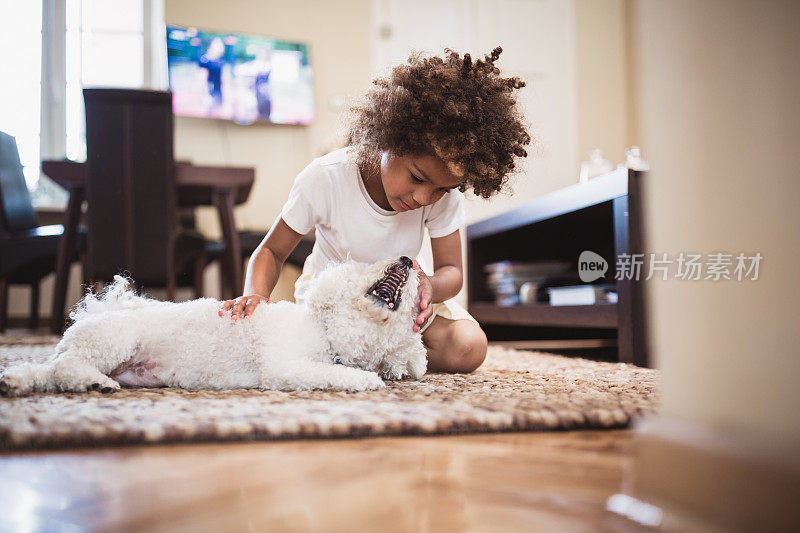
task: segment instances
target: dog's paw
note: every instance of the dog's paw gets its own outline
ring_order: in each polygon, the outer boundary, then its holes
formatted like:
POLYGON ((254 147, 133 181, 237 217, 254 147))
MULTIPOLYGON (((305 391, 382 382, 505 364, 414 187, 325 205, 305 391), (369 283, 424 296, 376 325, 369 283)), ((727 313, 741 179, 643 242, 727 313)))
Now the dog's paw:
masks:
POLYGON ((381 377, 372 372, 362 371, 358 371, 358 374, 354 376, 349 376, 347 380, 329 385, 329 389, 353 392, 360 392, 370 390, 379 390, 387 387, 381 377))
POLYGON ((427 369, 427 358, 424 356, 410 360, 406 366, 407 372, 405 377, 412 379, 419 379, 426 373, 427 369))
POLYGON ((15 375, 7 373, 0 377, 0 395, 8 397, 14 397, 26 395, 32 393, 32 388, 30 384, 26 383, 22 376, 15 375))
POLYGON ((85 389, 88 391, 98 391, 104 394, 112 393, 117 391, 121 388, 118 382, 108 377, 104 376, 105 379, 94 382, 85 389))
POLYGON ((363 382, 363 388, 359 390, 378 390, 382 389, 386 387, 385 383, 381 377, 377 374, 369 372, 365 375, 363 382))

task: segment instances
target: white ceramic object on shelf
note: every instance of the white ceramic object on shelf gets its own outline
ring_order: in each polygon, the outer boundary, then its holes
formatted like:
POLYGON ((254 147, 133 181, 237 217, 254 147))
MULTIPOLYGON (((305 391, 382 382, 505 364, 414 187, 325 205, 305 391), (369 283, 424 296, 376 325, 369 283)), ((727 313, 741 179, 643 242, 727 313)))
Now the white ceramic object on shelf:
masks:
POLYGON ((619 165, 637 171, 648 171, 650 168, 648 163, 641 157, 641 149, 637 146, 634 145, 629 147, 625 150, 626 159, 624 163, 619 165))
POLYGON ((613 170, 613 164, 609 160, 604 158, 604 153, 602 149, 594 149, 589 152, 589 161, 581 163, 581 170, 579 178, 579 183, 586 183, 591 178, 604 174, 613 170))

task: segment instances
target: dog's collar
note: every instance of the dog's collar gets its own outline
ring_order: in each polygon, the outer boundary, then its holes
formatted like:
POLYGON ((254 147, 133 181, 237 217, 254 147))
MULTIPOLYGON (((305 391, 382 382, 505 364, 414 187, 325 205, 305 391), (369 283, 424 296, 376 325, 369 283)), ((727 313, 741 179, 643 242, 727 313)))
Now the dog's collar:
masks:
POLYGON ((324 333, 325 338, 328 342, 329 346, 329 353, 333 355, 333 364, 339 364, 339 365, 343 364, 340 356, 334 347, 328 335, 328 331, 326 326, 325 326, 324 322, 319 322, 320 326, 321 326, 324 333))
POLYGON ((325 335, 325 339, 328 341, 329 347, 329 353, 333 354, 333 364, 343 364, 340 356, 333 346, 332 341, 331 343, 330 338, 328 335, 327 327, 325 327, 323 322, 322 326, 325 335))

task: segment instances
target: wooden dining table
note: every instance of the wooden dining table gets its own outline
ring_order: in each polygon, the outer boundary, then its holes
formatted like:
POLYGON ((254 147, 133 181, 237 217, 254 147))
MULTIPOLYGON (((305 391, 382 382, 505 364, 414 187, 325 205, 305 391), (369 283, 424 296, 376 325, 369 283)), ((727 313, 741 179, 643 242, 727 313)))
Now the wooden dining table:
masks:
MULTIPOLYGON (((240 291, 242 284, 242 271, 240 267, 242 252, 239 234, 236 228, 234 216, 234 206, 243 203, 248 199, 255 177, 255 170, 250 167, 202 166, 184 162, 176 162, 174 167, 179 207, 215 206, 219 217, 225 248, 224 254, 233 287, 240 291)), ((51 331, 59 334, 64 328, 66 296, 70 265, 74 256, 77 242, 77 230, 85 197, 85 163, 66 160, 42 161, 42 172, 68 191, 69 197, 64 224, 64 231, 59 246, 56 268, 56 275, 51 315, 51 331)))

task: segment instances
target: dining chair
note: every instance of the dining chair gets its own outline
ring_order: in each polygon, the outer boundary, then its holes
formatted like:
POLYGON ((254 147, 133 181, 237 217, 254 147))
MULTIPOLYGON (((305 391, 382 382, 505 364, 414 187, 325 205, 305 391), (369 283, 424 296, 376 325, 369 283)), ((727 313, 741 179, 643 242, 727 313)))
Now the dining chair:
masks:
POLYGON ((202 296, 206 241, 200 233, 180 226, 174 170, 172 95, 168 91, 86 88, 83 92, 85 102, 87 155, 86 168, 87 231, 87 276, 92 281, 109 282, 116 274, 124 273, 130 276, 139 287, 166 287, 167 299, 174 300, 179 283, 194 286, 195 297, 202 296))
MULTIPOLYGON (((40 226, 25 180, 16 142, 14 137, 0 131, 0 332, 5 331, 8 317, 8 285, 27 285, 31 288, 29 328, 34 329, 38 328, 39 302, 39 290, 41 279, 55 270, 59 240, 63 232, 63 225, 40 226)), ((76 260, 81 249, 85 248, 85 234, 79 233, 77 249, 72 259, 76 260)))

